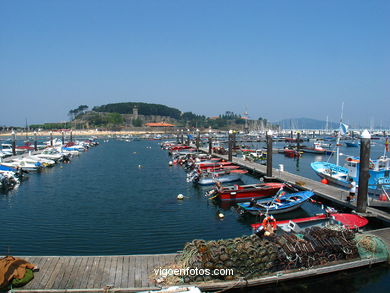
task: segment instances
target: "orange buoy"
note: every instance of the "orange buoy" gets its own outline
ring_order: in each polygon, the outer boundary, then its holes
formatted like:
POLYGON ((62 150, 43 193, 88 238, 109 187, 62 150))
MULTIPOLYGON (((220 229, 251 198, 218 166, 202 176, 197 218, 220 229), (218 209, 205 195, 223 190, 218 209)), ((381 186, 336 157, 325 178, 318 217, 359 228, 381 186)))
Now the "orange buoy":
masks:
POLYGON ((321 180, 321 183, 326 184, 328 184, 328 180, 325 178, 321 180))
POLYGON ((379 199, 381 201, 387 201, 387 198, 385 194, 380 194, 379 199))

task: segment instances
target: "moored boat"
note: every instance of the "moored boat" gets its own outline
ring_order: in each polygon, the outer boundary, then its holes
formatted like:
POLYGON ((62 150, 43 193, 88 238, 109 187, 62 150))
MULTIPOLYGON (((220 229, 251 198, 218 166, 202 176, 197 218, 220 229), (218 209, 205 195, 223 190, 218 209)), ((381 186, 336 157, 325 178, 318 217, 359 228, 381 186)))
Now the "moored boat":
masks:
MULTIPOLYGON (((276 226, 282 230, 288 232, 292 231, 295 232, 300 232, 307 228, 316 227, 324 227, 330 225, 339 225, 344 227, 348 229, 354 229, 361 228, 368 224, 368 220, 361 216, 355 214, 341 213, 325 213, 323 214, 315 215, 311 217, 307 217, 287 220, 276 221, 276 226)), ((250 226, 256 231, 263 223, 257 223, 250 226)))
POLYGON ((232 201, 237 202, 250 200, 254 198, 257 198, 273 196, 282 188, 285 186, 283 183, 269 182, 271 183, 266 183, 243 185, 223 186, 217 187, 209 191, 206 196, 218 199, 222 201, 232 201))
POLYGON ((273 214, 277 214, 289 212, 294 210, 298 208, 307 200, 315 194, 310 191, 302 191, 298 192, 289 194, 277 195, 273 198, 241 203, 238 203, 238 209, 241 214, 248 213, 254 215, 258 215, 261 213, 273 214))

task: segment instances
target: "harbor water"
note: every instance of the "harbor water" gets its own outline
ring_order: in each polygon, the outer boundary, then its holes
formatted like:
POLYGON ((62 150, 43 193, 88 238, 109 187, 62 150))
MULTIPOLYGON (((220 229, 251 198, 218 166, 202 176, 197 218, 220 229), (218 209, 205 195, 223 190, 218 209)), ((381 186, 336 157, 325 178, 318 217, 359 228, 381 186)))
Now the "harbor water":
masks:
MULTIPOLYGON (((113 255, 163 253, 173 253, 183 248, 185 242, 200 239, 208 240, 237 237, 251 232, 250 224, 257 219, 240 217, 233 207, 225 206, 221 207, 205 198, 204 194, 211 187, 198 187, 186 182, 186 174, 180 166, 169 167, 170 156, 154 141, 120 141, 110 140, 73 159, 70 164, 61 164, 37 174, 29 174, 28 178, 17 189, 5 194, 0 194, 0 220, 2 227, 0 235, 0 255, 113 255), (218 211, 222 211, 225 216, 222 221, 216 216, 218 211), (181 201, 176 199, 178 194, 182 194, 186 197, 181 201)), ((326 160, 327 158, 308 154, 297 160, 275 153, 273 162, 276 169, 280 163, 284 165, 285 170, 314 179, 319 180, 310 167, 310 162, 316 160, 326 160)), ((386 267, 380 267, 371 278, 366 278, 355 284, 354 292, 384 292, 389 289, 390 273, 386 267)), ((303 207, 287 217, 300 217, 321 212, 321 205, 307 202, 303 207)), ((260 179, 245 175, 242 183, 257 183, 260 179)), ((371 269, 366 269, 352 273, 353 278, 361 278, 371 269)), ((373 157, 380 154, 380 150, 373 147, 373 157)), ((358 152, 358 148, 344 151, 353 152, 358 152)), ((340 281, 349 279, 346 274, 340 281)))

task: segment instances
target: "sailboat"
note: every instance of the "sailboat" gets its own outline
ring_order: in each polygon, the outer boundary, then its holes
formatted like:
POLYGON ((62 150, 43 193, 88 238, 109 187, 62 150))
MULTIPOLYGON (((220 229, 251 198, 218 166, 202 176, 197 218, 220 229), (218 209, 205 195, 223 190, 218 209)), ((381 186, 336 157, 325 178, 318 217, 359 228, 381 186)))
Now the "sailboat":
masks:
MULTIPOLYGON (((337 138, 336 165, 328 162, 312 162, 311 167, 319 177, 327 179, 331 183, 347 188, 351 188, 351 182, 354 181, 358 186, 359 182, 360 158, 352 156, 347 157, 344 166, 340 166, 339 161, 340 152, 339 151, 339 144, 341 136, 347 133, 348 125, 342 123, 342 114, 341 116, 339 132, 337 138)), ((369 172, 368 193, 374 195, 384 195, 386 200, 390 201, 389 193, 390 189, 390 158, 385 155, 389 150, 389 142, 387 137, 386 141, 384 155, 376 160, 370 160, 369 167, 369 172)), ((366 129, 363 134, 370 135, 366 129)))

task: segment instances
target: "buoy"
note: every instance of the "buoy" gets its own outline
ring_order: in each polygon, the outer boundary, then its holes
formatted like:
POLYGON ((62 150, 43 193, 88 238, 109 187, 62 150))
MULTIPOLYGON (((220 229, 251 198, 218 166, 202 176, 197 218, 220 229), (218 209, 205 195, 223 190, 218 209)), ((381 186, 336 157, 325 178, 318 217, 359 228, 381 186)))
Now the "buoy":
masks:
POLYGON ((321 183, 326 184, 328 184, 328 180, 325 178, 321 180, 321 183))
POLYGON ((133 154, 136 154, 138 152, 133 152, 133 154))
POLYGON ((138 168, 142 168, 143 166, 142 165, 138 165, 138 168))
POLYGON ((171 161, 169 161, 169 166, 172 166, 173 164, 173 162, 171 161))
POLYGON ((179 194, 178 196, 177 194, 177 199, 179 200, 183 200, 184 199, 184 195, 183 194, 179 194))
POLYGON ((217 215, 219 219, 223 219, 224 218, 224 214, 222 212, 218 212, 217 215))
POLYGON ((387 201, 388 200, 385 194, 380 194, 379 199, 381 201, 387 201))

